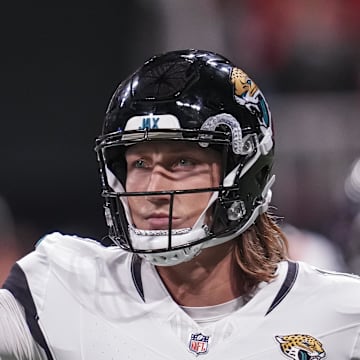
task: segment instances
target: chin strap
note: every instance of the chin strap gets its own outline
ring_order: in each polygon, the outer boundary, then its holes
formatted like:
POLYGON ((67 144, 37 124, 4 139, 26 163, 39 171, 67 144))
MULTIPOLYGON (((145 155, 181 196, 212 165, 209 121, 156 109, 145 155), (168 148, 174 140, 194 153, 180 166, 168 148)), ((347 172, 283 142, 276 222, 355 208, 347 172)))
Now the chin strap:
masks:
MULTIPOLYGON (((139 253, 138 255, 153 264, 161 266, 172 266, 190 260, 200 253, 203 246, 203 243, 179 249, 153 253, 139 253)), ((135 248, 139 249, 139 245, 143 251, 144 246, 146 250, 155 250, 160 248, 164 248, 165 243, 169 246, 169 232, 161 229, 162 235, 157 235, 158 231, 146 230, 139 230, 129 226, 129 231, 132 243, 135 248), (137 233, 141 231, 141 235, 137 233)), ((196 239, 200 239, 206 237, 209 232, 208 227, 205 225, 199 228, 190 228, 173 230, 171 233, 171 246, 190 244, 196 239)))

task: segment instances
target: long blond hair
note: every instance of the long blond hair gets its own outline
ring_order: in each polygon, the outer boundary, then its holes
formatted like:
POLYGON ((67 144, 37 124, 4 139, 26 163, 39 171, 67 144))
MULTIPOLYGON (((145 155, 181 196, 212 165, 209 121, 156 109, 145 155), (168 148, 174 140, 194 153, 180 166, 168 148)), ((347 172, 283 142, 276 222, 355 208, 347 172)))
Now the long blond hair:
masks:
POLYGON ((250 292, 255 288, 257 284, 264 281, 269 282, 274 278, 277 265, 280 261, 288 259, 288 242, 284 234, 275 220, 268 212, 259 216, 253 226, 241 235, 237 241, 234 254, 238 265, 241 270, 242 282, 246 293, 250 292))

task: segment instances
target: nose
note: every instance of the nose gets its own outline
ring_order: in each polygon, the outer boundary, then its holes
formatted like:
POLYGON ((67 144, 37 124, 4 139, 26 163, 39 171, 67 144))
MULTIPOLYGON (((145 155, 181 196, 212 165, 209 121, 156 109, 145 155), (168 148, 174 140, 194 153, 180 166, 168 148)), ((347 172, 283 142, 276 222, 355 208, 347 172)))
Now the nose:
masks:
MULTIPOLYGON (((159 166, 155 166, 150 173, 148 178, 147 185, 147 192, 158 192, 171 190, 173 188, 173 184, 172 180, 167 172, 163 167, 159 166)), ((171 195, 167 194, 158 193, 153 195, 147 195, 147 200, 152 202, 163 203, 168 203, 170 200, 170 196, 171 195)))

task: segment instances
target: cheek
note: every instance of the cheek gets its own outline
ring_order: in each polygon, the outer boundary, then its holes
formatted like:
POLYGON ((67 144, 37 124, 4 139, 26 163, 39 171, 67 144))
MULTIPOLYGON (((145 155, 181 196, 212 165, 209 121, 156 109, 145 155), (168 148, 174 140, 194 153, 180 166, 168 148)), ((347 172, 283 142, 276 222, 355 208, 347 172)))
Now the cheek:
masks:
POLYGON ((145 196, 129 196, 127 199, 129 207, 131 211, 135 209, 141 209, 144 204, 145 196))
POLYGON ((199 188, 218 187, 221 181, 221 168, 219 164, 215 163, 210 165, 209 166, 206 170, 206 171, 199 172, 196 176, 194 176, 187 180, 187 185, 183 188, 201 189, 199 188))
POLYGON ((177 200, 175 196, 174 207, 174 213, 181 212, 186 218, 196 220, 201 214, 207 206, 211 196, 211 193, 199 193, 197 194, 179 195, 177 200))
POLYGON ((197 209, 203 207, 207 204, 210 198, 211 194, 210 192, 206 193, 194 193, 175 196, 175 203, 178 202, 182 204, 187 204, 190 210, 193 209, 197 209))
POLYGON ((134 176, 130 173, 129 172, 126 178, 125 185, 125 187, 126 191, 131 192, 141 191, 140 187, 141 187, 142 182, 140 180, 139 182, 139 177, 136 177, 134 176), (137 178, 137 182, 136 180, 137 178))
POLYGON ((212 173, 211 182, 211 186, 215 187, 219 186, 222 180, 221 178, 222 170, 220 163, 213 163, 212 166, 212 170, 211 175, 212 173))
POLYGON ((134 225, 140 228, 145 228, 145 224, 142 216, 141 217, 141 212, 145 207, 145 203, 144 198, 145 197, 142 196, 138 197, 128 197, 127 201, 128 203, 128 208, 134 225))

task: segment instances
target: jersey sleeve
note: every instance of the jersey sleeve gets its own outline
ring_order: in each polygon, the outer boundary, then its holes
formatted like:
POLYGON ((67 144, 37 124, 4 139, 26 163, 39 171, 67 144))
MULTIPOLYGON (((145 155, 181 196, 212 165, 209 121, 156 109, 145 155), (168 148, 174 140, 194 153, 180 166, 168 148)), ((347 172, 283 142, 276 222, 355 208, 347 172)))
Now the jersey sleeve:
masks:
POLYGON ((32 360, 45 360, 44 353, 36 343, 33 338, 27 325, 23 308, 9 291, 5 289, 0 289, 0 359, 13 360, 27 359, 32 360))

